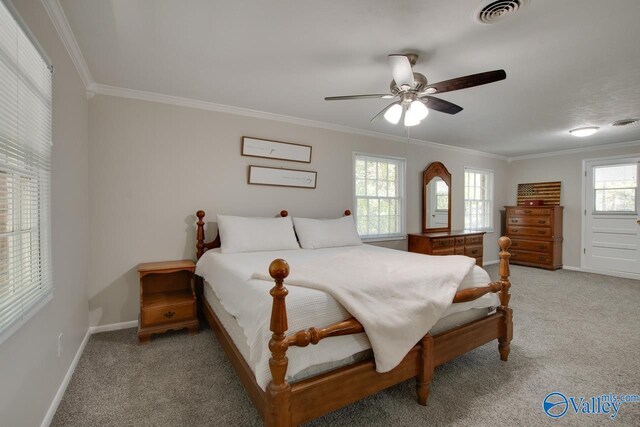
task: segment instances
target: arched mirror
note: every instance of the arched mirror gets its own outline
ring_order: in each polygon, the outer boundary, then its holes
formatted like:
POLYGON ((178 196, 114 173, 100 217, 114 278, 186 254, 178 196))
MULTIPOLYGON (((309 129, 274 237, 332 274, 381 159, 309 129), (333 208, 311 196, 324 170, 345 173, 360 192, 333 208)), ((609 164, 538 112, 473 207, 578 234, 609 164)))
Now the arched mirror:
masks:
POLYGON ((439 162, 432 162, 423 172, 423 192, 422 215, 422 223, 423 233, 450 231, 451 227, 451 175, 444 165, 439 162))

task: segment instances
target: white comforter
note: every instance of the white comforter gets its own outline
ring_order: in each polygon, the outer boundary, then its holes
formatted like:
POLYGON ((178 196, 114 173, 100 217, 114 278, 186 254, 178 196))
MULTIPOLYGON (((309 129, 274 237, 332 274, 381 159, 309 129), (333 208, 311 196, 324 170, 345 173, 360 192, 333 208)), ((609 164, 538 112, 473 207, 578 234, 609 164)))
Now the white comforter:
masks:
MULTIPOLYGON (((271 335, 269 324, 272 299, 268 292, 274 282, 250 278, 257 271, 266 272, 271 261, 277 258, 284 258, 290 265, 292 277, 299 265, 314 261, 322 262, 339 256, 352 248, 330 248, 324 249, 223 254, 218 250, 209 250, 198 261, 196 273, 208 282, 225 310, 235 318, 244 332, 250 355, 247 361, 254 373, 258 384, 264 388, 270 380, 268 365, 269 356, 268 342, 271 335)), ((328 293, 298 286, 288 286, 289 294, 286 299, 289 329, 289 333, 314 326, 323 327, 351 317, 350 313, 328 293)), ((311 366, 342 360, 371 347, 365 333, 323 340, 313 348, 290 348, 287 353, 289 360, 287 376, 292 377, 311 366)), ((494 294, 488 294, 471 302, 451 305, 441 317, 475 308, 498 306, 498 297, 494 294)), ((481 267, 474 267, 462 282, 459 289, 486 285, 490 280, 488 275, 481 267)), ((398 251, 363 244, 360 250, 372 253, 394 254, 398 251)), ((444 257, 432 257, 440 261, 444 257)))
MULTIPOLYGON (((365 246, 353 246, 329 259, 311 260, 291 267, 290 275, 285 280, 285 285, 293 285, 320 290, 330 294, 363 325, 372 347, 378 372, 386 372, 396 367, 413 346, 431 329, 450 305, 460 285, 475 264, 475 259, 464 256, 427 256, 399 251, 371 251, 365 246)), ((269 274, 257 273, 252 278, 270 280, 269 274)))

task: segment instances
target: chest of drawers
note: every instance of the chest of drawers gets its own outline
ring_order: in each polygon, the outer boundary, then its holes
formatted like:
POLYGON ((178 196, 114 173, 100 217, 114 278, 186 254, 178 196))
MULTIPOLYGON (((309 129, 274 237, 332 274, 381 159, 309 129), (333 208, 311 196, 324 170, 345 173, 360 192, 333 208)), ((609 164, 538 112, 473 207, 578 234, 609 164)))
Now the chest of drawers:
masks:
POLYGON ((549 269, 554 270, 562 267, 562 229, 563 207, 559 206, 506 206, 506 234, 512 241, 510 251, 511 255, 510 262, 516 264, 549 269))
POLYGON ((408 251, 412 252, 433 255, 464 255, 475 258, 477 265, 482 266, 483 260, 483 236, 486 232, 476 231, 462 230, 458 231, 431 233, 408 234, 408 251))

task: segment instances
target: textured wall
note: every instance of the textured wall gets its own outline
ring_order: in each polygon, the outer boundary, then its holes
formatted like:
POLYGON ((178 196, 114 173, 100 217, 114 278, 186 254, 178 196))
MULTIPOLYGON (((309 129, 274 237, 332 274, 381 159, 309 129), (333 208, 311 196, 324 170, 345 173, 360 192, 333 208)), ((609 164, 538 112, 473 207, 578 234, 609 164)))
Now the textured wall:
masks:
MULTIPOLYGON (((357 151, 407 158, 407 230, 412 233, 420 230, 421 172, 431 161, 442 161, 453 174, 453 227, 462 228, 463 166, 489 168, 495 170, 496 206, 504 204, 507 162, 487 157, 402 142, 393 142, 357 135, 272 121, 121 98, 97 95, 90 102, 90 201, 91 233, 89 301, 91 323, 95 325, 135 320, 138 314, 138 280, 135 266, 141 262, 195 257, 195 210, 205 209, 208 221, 214 221, 217 213, 261 216, 270 216, 286 208, 293 215, 315 217, 337 217, 345 209, 352 207, 352 152, 357 151), (240 156, 240 141, 242 135, 313 145, 313 157, 310 165, 240 156), (247 164, 283 166, 318 171, 317 190, 255 186, 247 183, 247 164)), ((496 232, 486 238, 486 260, 497 260, 496 232)), ((386 242, 385 246, 407 248, 404 241, 386 242)))

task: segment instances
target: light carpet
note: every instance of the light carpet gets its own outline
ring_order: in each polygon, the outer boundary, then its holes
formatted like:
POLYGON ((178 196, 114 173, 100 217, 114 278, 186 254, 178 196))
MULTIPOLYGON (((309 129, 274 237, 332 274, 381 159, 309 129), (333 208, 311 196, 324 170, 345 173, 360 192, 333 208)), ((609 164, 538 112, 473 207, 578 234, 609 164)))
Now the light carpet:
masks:
MULTIPOLYGON (((415 381, 410 380, 313 421, 311 426, 531 426, 640 425, 640 403, 624 403, 614 421, 603 415, 574 414, 572 408, 560 419, 550 419, 542 409, 542 401, 549 392, 559 391, 568 396, 588 397, 611 393, 640 394, 640 281, 562 270, 555 272, 512 266, 512 306, 514 310, 514 338, 508 363, 500 362, 496 342, 492 342, 436 369, 428 407, 416 404, 415 381)), ((170 333, 153 339, 150 345, 138 346, 136 328, 93 335, 88 343, 53 421, 52 426, 256 426, 262 422, 211 330, 203 329, 197 336, 189 336, 184 332, 170 333)), ((497 265, 486 268, 496 280, 497 265)))

